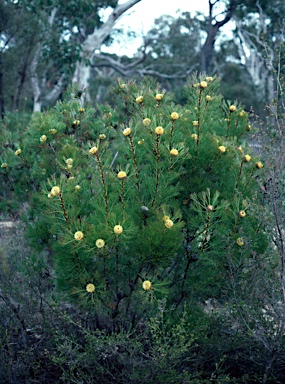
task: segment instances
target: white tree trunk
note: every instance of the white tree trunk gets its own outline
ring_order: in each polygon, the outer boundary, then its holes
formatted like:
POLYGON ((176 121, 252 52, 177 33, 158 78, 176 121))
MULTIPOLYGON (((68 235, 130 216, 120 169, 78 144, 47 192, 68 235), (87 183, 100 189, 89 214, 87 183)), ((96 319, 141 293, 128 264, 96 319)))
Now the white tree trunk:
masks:
MULTIPOLYGON (((124 3, 117 6, 112 12, 105 23, 99 28, 94 30, 92 34, 88 35, 82 45, 82 58, 87 58, 92 62, 94 58, 93 54, 94 54, 96 50, 100 49, 104 41, 110 34, 114 26, 123 13, 124 13, 136 4, 142 0, 129 0, 124 3)), ((87 66, 83 59, 76 64, 76 69, 73 78, 73 84, 77 84, 78 88, 87 90, 87 98, 88 96, 88 91, 90 76, 90 72, 91 68, 87 66)))

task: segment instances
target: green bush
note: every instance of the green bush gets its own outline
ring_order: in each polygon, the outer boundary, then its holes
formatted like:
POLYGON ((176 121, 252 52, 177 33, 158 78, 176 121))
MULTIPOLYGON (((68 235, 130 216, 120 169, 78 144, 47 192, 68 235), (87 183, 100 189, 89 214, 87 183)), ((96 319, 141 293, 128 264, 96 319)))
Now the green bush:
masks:
POLYGON ((166 300, 168 308, 183 308, 184 303, 198 295, 200 300, 221 296, 228 258, 246 259, 252 252, 263 253, 267 245, 262 223, 258 216, 259 205, 255 178, 262 170, 263 164, 249 154, 245 139, 250 127, 247 114, 239 105, 230 105, 221 98, 217 90, 219 85, 217 79, 190 79, 185 91, 188 101, 185 107, 174 105, 169 94, 160 93, 152 79, 141 83, 117 84, 109 98, 118 106, 113 111, 109 106, 93 108, 84 103, 83 95, 70 94, 70 98, 44 113, 35 115, 30 124, 25 143, 32 177, 39 186, 39 192, 32 193, 30 237, 37 247, 45 246, 53 252, 58 286, 81 306, 94 310, 95 316, 106 316, 124 324, 137 323, 144 313, 148 317, 156 313, 159 300, 166 300))

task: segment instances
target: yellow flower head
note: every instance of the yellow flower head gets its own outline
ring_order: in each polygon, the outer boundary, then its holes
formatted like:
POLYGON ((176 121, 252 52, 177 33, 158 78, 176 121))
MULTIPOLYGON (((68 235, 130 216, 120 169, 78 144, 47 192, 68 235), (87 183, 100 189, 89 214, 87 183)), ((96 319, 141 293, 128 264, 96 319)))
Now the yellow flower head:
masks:
POLYGON ((98 149, 95 145, 94 147, 92 147, 89 151, 90 154, 93 155, 97 153, 98 149))
POLYGON ((246 212, 244 210, 240 210, 239 213, 239 217, 244 218, 246 216, 246 212))
POLYGON ((65 161, 67 165, 72 165, 73 163, 73 159, 71 158, 67 158, 69 159, 65 159, 67 160, 65 161))
POLYGON ((207 211, 210 212, 212 212, 214 209, 213 205, 208 205, 207 207, 207 211))
POLYGON ((75 190, 79 191, 81 188, 81 186, 80 185, 76 185, 75 188, 75 190))
POLYGON ((126 172, 122 171, 119 171, 117 175, 118 179, 123 180, 127 177, 126 172))
POLYGON ((206 80, 208 82, 212 82, 213 81, 213 77, 206 77, 205 81, 206 80))
POLYGON ((164 130, 163 127, 159 126, 157 127, 156 127, 155 131, 156 135, 163 135, 164 134, 164 130))
POLYGON ((156 94, 155 98, 156 98, 157 101, 161 101, 162 100, 164 95, 162 94, 156 94))
POLYGON ((146 290, 150 290, 152 286, 152 284, 149 280, 145 280, 142 284, 143 289, 146 290))
POLYGON ((60 189, 58 186, 54 186, 54 188, 53 186, 50 192, 52 196, 56 196, 60 195, 61 190, 60 189))
POLYGON ((256 163, 256 168, 260 169, 264 167, 262 166, 264 166, 262 162, 260 162, 260 161, 256 163))
POLYGON ((209 95, 208 95, 205 97, 206 101, 211 101, 213 98, 209 95))
POLYGON ((71 170, 73 166, 72 164, 68 164, 67 167, 68 170, 71 170))
POLYGON ((123 231, 123 227, 120 225, 115 225, 114 228, 114 233, 117 234, 121 234, 123 231))
POLYGON ((224 146, 219 146, 218 149, 221 153, 225 153, 226 151, 226 147, 224 146))
POLYGON ((85 112, 85 108, 81 107, 80 107, 78 111, 80 112, 78 113, 84 113, 85 112))
POLYGON ((2 163, 1 166, 1 168, 7 168, 8 164, 6 163, 2 163))
POLYGON ((243 153, 243 148, 240 146, 237 148, 240 153, 243 153))
POLYGON ((18 156, 20 155, 22 151, 20 150, 22 149, 19 149, 15 151, 15 155, 18 156))
POLYGON ((104 140, 106 137, 106 135, 104 134, 100 134, 99 137, 100 140, 104 140))
POLYGON ((95 290, 95 285, 91 283, 90 283, 86 285, 86 291, 89 293, 93 293, 95 290))
POLYGON ((236 111, 236 106, 235 105, 231 105, 229 108, 229 111, 232 112, 236 111))
POLYGON ((191 138, 192 138, 197 141, 198 139, 198 135, 196 134, 191 134, 191 138))
POLYGON ((73 125, 78 126, 80 125, 80 120, 74 120, 73 123, 73 125))
POLYGON ((126 84, 122 83, 121 85, 120 83, 120 88, 123 89, 126 87, 126 84))
POLYGON ((175 157, 178 156, 178 150, 173 148, 173 149, 170 150, 170 154, 175 157))
POLYGON ((198 121, 194 121, 192 122, 193 126, 198 126, 199 122, 198 124, 198 121))
POLYGON ((152 121, 148 118, 144 118, 143 121, 144 126, 149 126, 151 122, 152 121))
POLYGON ((143 103, 143 96, 140 96, 136 98, 136 103, 140 104, 143 103))
POLYGON ((246 114, 247 113, 243 110, 239 112, 239 116, 241 117, 244 117, 246 114))
POLYGON ((125 130, 124 128, 123 135, 125 136, 129 136, 130 135, 132 131, 131 128, 126 128, 125 130))
POLYGON ((168 219, 170 220, 166 220, 165 223, 166 228, 170 228, 173 227, 174 224, 172 220, 168 219))
POLYGON ((179 119, 179 114, 176 112, 172 112, 170 118, 171 116, 172 121, 173 119, 174 121, 179 119))
POLYGON ((244 162, 250 162, 251 158, 251 156, 247 155, 245 155, 243 159, 244 159, 244 162))
POLYGON ((236 241, 236 242, 239 246, 243 246, 244 245, 244 241, 243 238, 238 238, 236 241))
POLYGON ((49 132, 54 135, 55 133, 56 135, 57 130, 55 129, 49 129, 49 132))
POLYGON ((74 238, 74 239, 78 241, 82 240, 84 236, 83 232, 79 231, 77 231, 76 233, 75 231, 74 238))
POLYGON ((75 180, 74 176, 70 176, 68 179, 68 182, 71 182, 75 180))
POLYGON ((200 84, 200 88, 204 89, 204 87, 205 89, 208 85, 206 81, 201 81, 200 84))
POLYGON ((144 139, 140 140, 138 142, 139 146, 140 145, 144 144, 144 139))
POLYGON ((252 130, 252 126, 250 124, 247 126, 247 130, 250 131, 252 130))
POLYGON ((105 241, 102 239, 98 239, 97 238, 96 243, 97 248, 103 248, 105 245, 105 241))
POLYGON ((44 143, 45 142, 47 141, 47 136, 46 135, 42 135, 40 138, 40 142, 44 143))

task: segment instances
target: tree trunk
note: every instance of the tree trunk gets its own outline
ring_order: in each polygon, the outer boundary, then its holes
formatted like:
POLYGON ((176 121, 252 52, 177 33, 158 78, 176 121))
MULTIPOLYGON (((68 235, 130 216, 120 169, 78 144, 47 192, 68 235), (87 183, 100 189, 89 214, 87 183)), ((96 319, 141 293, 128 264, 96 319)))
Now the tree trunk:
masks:
MULTIPOLYGON (((96 50, 100 49, 104 41, 110 34, 114 26, 122 14, 128 10, 136 4, 142 0, 129 0, 124 3, 118 5, 112 12, 105 23, 98 29, 94 29, 93 33, 88 35, 82 45, 82 60, 76 63, 76 68, 72 82, 77 84, 79 89, 86 89, 88 90, 90 77, 90 67, 86 65, 85 59, 89 59, 91 63, 94 59, 93 53, 94 54, 96 50)), ((86 93, 88 98, 88 91, 86 93)))
POLYGON ((208 73, 210 71, 210 67, 213 55, 214 47, 217 35, 221 27, 225 25, 232 17, 237 5, 235 0, 231 0, 226 10, 224 19, 220 21, 215 21, 215 18, 213 14, 213 9, 215 4, 220 1, 211 2, 211 0, 208 0, 209 8, 209 14, 207 35, 206 40, 204 44, 201 49, 200 58, 200 72, 204 72, 208 73))

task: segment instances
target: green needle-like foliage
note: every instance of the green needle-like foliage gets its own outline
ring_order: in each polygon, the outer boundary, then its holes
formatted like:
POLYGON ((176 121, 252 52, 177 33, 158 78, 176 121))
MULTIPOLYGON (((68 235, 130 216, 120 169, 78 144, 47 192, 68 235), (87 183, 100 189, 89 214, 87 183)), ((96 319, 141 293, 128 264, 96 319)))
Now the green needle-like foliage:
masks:
POLYGON ((110 94, 110 105, 92 107, 73 90, 65 100, 46 112, 34 115, 27 132, 25 146, 31 174, 35 180, 30 207, 30 238, 37 247, 46 247, 51 251, 59 288, 66 292, 78 305, 90 309, 98 317, 118 319, 122 322, 138 322, 142 316, 150 317, 163 301, 167 309, 183 310, 185 302, 204 300, 210 297, 221 298, 230 259, 237 259, 242 263, 254 253, 263 253, 268 243, 258 213, 261 208, 256 177, 262 170, 263 164, 250 153, 246 144, 250 128, 248 114, 237 103, 231 104, 223 100, 218 92, 219 82, 217 78, 192 77, 185 88, 186 106, 174 105, 170 95, 160 90, 153 80, 147 79, 139 84, 132 82, 125 84, 118 82, 110 94))

